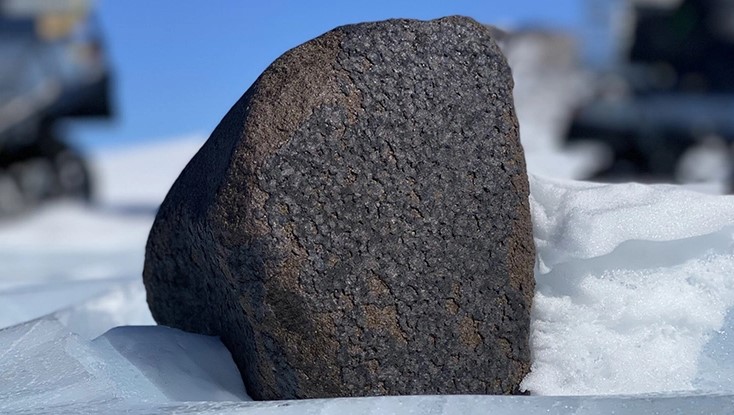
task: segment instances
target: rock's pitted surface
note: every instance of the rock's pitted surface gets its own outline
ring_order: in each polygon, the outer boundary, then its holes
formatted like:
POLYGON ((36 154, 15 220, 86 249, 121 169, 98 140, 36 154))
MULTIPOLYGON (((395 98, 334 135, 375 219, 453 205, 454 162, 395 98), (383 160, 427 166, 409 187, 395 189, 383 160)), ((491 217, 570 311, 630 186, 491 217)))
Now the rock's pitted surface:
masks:
POLYGON ((487 29, 469 18, 452 17, 431 21, 393 20, 340 27, 288 52, 273 63, 233 107, 175 183, 161 207, 148 239, 144 275, 150 308, 157 322, 194 332, 220 336, 237 363, 249 392, 255 399, 277 399, 402 394, 514 393, 529 368, 529 314, 534 285, 532 269, 534 256, 525 165, 513 108, 511 72, 487 29))

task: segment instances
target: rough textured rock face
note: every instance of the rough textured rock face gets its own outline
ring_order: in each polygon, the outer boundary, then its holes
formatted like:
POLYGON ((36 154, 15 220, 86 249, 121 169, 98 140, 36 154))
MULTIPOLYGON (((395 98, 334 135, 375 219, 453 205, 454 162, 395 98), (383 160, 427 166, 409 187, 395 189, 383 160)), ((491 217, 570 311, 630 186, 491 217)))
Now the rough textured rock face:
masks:
POLYGON ((514 393, 529 368, 529 314, 534 287, 533 272, 534 250, 529 213, 527 175, 513 107, 511 72, 487 29, 469 18, 451 17, 433 21, 394 20, 340 27, 288 52, 273 63, 233 107, 175 183, 161 207, 148 239, 144 275, 151 311, 159 323, 199 333, 221 336, 241 371, 247 390, 256 400, 399 394, 461 394, 514 393))

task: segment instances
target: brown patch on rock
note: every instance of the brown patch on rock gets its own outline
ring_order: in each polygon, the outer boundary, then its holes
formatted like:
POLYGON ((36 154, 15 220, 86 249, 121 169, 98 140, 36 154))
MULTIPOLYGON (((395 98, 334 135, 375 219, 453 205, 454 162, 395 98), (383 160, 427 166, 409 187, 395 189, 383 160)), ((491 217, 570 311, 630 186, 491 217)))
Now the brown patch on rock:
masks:
POLYGON ((466 316, 460 320, 459 327, 459 337, 462 343, 468 347, 472 349, 476 349, 482 342, 482 338, 478 330, 476 322, 472 319, 466 316))
POLYGON ((445 305, 446 310, 450 313, 450 314, 455 315, 458 313, 459 309, 459 305, 455 300, 450 298, 450 299, 446 300, 445 305))
POLYGON ((364 310, 366 318, 366 327, 371 330, 383 334, 387 334, 400 344, 407 345, 407 336, 400 327, 398 321, 398 314, 395 306, 390 306, 380 307, 370 304, 364 305, 364 310))

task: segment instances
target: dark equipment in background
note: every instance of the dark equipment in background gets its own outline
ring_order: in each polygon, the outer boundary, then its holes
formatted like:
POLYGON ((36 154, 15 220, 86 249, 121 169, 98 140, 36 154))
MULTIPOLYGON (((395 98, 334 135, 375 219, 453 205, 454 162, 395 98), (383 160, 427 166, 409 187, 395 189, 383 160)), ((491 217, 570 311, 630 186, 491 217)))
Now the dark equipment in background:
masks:
POLYGON ((109 69, 103 55, 103 47, 100 35, 90 14, 91 1, 71 0, 46 1, 42 0, 0 0, 0 218, 25 211, 53 198, 70 197, 88 200, 91 196, 91 179, 85 158, 62 139, 57 124, 60 119, 83 117, 110 117, 109 80, 109 69))
POLYGON ((594 179, 617 180, 669 181, 675 179, 681 159, 688 150, 715 141, 720 151, 729 153, 734 137, 734 0, 686 0, 662 2, 637 2, 633 9, 636 18, 631 29, 632 41, 620 63, 599 79, 593 100, 582 104, 574 115, 567 135, 568 141, 589 140, 604 142, 613 154, 613 163, 598 174, 594 179))

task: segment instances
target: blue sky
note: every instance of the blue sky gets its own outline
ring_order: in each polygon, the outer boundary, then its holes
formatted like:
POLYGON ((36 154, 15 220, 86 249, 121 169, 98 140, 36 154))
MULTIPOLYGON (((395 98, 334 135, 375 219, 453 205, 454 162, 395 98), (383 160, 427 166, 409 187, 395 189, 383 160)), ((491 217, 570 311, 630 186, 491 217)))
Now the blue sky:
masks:
POLYGON ((216 1, 132 0, 98 0, 97 17, 105 35, 109 57, 115 74, 115 105, 117 116, 113 121, 72 123, 68 137, 84 148, 115 145, 175 137, 195 133, 208 134, 231 106, 270 63, 284 52, 339 25, 397 17, 427 19, 456 14, 471 16, 480 22, 504 25, 558 27, 578 30, 583 19, 583 0, 509 0, 399 1, 395 0, 349 1, 275 1, 252 2, 229 0, 216 1))

